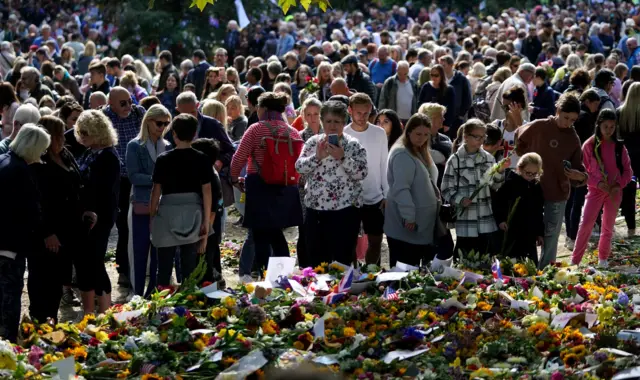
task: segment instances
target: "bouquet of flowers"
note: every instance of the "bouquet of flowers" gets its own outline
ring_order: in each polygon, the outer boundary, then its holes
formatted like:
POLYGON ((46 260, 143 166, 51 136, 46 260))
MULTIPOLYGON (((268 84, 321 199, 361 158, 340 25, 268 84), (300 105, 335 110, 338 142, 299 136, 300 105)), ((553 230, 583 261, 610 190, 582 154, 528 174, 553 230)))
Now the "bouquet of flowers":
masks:
POLYGON ((307 82, 305 86, 305 91, 306 89, 308 93, 312 94, 319 91, 320 89, 319 83, 319 79, 316 77, 307 76, 306 79, 307 82))

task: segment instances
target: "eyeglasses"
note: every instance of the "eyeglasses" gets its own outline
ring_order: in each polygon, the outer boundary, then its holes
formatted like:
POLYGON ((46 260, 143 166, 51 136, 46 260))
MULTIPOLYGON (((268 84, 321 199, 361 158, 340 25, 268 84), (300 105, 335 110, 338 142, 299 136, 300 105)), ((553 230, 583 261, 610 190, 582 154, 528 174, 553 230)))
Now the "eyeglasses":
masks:
POLYGON ((162 128, 164 128, 170 125, 170 122, 168 121, 163 121, 153 120, 153 121, 157 127, 162 128))
POLYGON ((539 176, 539 174, 540 173, 536 172, 523 171, 523 174, 528 177, 535 178, 539 176))
POLYGON ((119 103, 121 107, 125 107, 132 104, 132 100, 130 99, 126 100, 123 100, 119 101, 119 103))
POLYGON ((477 141, 481 141, 485 139, 485 135, 478 135, 470 134, 466 136, 473 138, 477 141))

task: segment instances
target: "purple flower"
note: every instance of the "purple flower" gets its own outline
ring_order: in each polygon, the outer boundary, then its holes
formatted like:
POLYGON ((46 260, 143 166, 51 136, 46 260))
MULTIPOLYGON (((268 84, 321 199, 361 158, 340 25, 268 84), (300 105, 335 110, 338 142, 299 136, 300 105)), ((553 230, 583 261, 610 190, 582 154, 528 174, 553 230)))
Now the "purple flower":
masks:
POLYGON ((178 306, 174 308, 174 313, 180 317, 184 317, 186 315, 187 311, 187 309, 181 306, 178 306))
POLYGON ((606 359, 607 361, 608 356, 605 352, 599 351, 597 351, 594 355, 595 360, 596 360, 599 362, 604 362, 606 359))
POLYGON ((28 355, 28 360, 29 364, 37 368, 40 368, 40 360, 43 355, 44 355, 44 351, 39 347, 34 345, 35 346, 32 346, 28 355))
POLYGON ((627 305, 629 302, 629 297, 622 291, 621 290, 618 294, 618 297, 617 302, 621 305, 627 305))
POLYGON ((557 371, 551 375, 551 380, 562 380, 564 379, 564 375, 561 372, 557 371))
POLYGON ((316 274, 313 269, 314 268, 308 267, 306 268, 304 268, 302 272, 304 277, 315 277, 316 275, 316 274))
POLYGON ((410 339, 423 340, 424 336, 424 334, 419 331, 414 327, 410 327, 405 329, 403 335, 403 339, 410 339))

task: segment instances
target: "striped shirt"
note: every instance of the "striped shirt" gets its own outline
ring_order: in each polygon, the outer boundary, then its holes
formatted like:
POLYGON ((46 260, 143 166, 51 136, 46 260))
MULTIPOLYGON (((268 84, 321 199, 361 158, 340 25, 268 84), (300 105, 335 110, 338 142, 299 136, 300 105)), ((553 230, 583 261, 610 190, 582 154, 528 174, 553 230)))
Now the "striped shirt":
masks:
POLYGON ((114 128, 117 132, 118 138, 118 144, 116 148, 121 164, 121 177, 127 177, 126 165, 125 164, 126 150, 128 143, 138 135, 145 112, 144 108, 136 105, 132 105, 132 109, 130 113, 126 118, 122 119, 108 106, 103 109, 104 114, 111 120, 114 128))
MULTIPOLYGON (((252 174, 257 173, 257 169, 253 161, 257 161, 258 165, 263 165, 265 150, 261 145, 263 138, 272 136, 271 129, 259 122, 252 125, 246 130, 234 155, 231 164, 231 178, 236 179, 239 177, 244 166, 247 165, 247 174, 252 174)), ((293 139, 300 139, 299 132, 282 120, 265 120, 273 127, 278 127, 278 136, 286 136, 286 130, 289 130, 289 136, 293 139)))

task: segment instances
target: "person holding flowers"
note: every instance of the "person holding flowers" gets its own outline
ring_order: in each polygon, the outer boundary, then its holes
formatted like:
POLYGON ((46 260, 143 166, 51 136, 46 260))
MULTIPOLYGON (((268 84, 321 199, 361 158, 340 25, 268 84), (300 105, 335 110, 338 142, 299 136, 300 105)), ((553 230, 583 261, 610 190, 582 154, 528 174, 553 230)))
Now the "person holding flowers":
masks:
POLYGON ((633 173, 629 156, 626 148, 622 142, 616 139, 616 112, 605 108, 600 113, 597 120, 595 134, 586 141, 582 149, 584 162, 589 178, 587 183, 588 189, 585 205, 571 262, 576 265, 580 263, 587 247, 590 236, 596 220, 601 209, 604 209, 602 220, 601 233, 598 246, 599 266, 608 267, 608 258, 611 252, 611 241, 613 236, 615 220, 622 196, 621 190, 630 182, 633 173))
POLYGON ((433 259, 435 252, 433 248, 435 223, 437 218, 438 202, 439 193, 436 186, 438 171, 431 156, 429 146, 431 124, 428 117, 423 114, 416 114, 410 118, 399 141, 393 146, 389 156, 387 175, 389 186, 387 201, 384 216, 384 230, 389 245, 390 265, 393 268, 398 261, 419 267, 421 259, 424 266, 433 259))
POLYGON ((577 97, 571 93, 566 93, 561 96, 556 105, 556 115, 544 119, 540 119, 518 128, 516 135, 516 153, 521 156, 530 152, 538 153, 543 160, 545 174, 541 179, 541 184, 545 200, 544 211, 545 237, 542 256, 539 262, 539 267, 543 268, 556 260, 558 240, 561 230, 565 208, 571 189, 571 185, 580 186, 586 182, 588 177, 584 170, 579 138, 572 126, 577 119, 581 110, 581 104, 577 97))
POLYGON ((504 184, 498 191, 496 197, 498 201, 493 202, 495 219, 498 226, 505 234, 502 244, 502 254, 515 258, 528 258, 537 264, 538 260, 536 245, 542 245, 544 233, 543 215, 544 200, 539 182, 542 172, 543 163, 541 157, 535 153, 527 153, 519 159, 515 171, 509 171, 504 184))
POLYGON ((491 236, 497 229, 495 220, 494 220, 489 186, 497 189, 504 180, 504 171, 510 164, 510 159, 503 160, 497 166, 493 156, 481 148, 485 138, 486 126, 480 119, 470 119, 460 127, 463 131, 463 143, 447 161, 441 189, 443 199, 453 205, 457 205, 459 209, 457 220, 455 224, 457 240, 454 252, 454 256, 461 251, 466 253, 472 250, 476 252, 486 253, 490 247, 491 241, 491 236))

